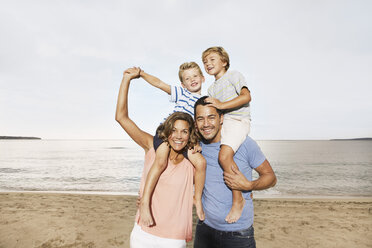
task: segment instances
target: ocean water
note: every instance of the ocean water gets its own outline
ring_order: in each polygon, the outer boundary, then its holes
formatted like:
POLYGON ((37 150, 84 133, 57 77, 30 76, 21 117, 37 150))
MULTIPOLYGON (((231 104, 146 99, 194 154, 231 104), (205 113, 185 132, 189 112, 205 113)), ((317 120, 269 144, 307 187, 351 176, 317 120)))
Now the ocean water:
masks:
MULTIPOLYGON (((92 193, 125 194, 137 194, 142 170, 144 153, 142 149, 131 140, 0 140, 0 191, 60 191, 92 193)), ((372 197, 372 141, 258 141, 259 145, 274 169, 278 179, 277 185, 273 188, 268 190, 255 192, 255 196, 262 197, 372 197)))

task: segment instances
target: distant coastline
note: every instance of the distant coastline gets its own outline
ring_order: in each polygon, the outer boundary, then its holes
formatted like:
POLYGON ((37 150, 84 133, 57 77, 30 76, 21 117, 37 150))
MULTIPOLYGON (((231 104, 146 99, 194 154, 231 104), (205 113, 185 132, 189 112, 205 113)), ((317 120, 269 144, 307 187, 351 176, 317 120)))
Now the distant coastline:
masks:
POLYGON ((372 141, 372 138, 353 138, 351 139, 331 139, 331 141, 363 141, 365 140, 372 141))
POLYGON ((13 136, 0 136, 0 140, 4 139, 9 140, 41 140, 41 138, 37 137, 29 137, 13 136))

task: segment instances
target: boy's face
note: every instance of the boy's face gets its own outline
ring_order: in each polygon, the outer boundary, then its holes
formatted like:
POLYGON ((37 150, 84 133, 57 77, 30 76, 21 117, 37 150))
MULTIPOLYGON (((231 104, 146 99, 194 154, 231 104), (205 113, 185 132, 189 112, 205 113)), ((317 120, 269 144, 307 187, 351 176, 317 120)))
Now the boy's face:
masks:
POLYGON ((204 78, 201 74, 200 76, 199 70, 195 68, 185 70, 182 74, 182 79, 183 79, 181 83, 182 87, 186 88, 189 91, 193 93, 197 93, 200 94, 201 92, 201 88, 203 81, 204 83, 204 78))
POLYGON ((227 63, 222 61, 220 55, 216 53, 212 52, 213 53, 208 54, 203 60, 204 67, 207 73, 216 77, 217 79, 221 77, 226 71, 225 67, 227 64, 227 63))

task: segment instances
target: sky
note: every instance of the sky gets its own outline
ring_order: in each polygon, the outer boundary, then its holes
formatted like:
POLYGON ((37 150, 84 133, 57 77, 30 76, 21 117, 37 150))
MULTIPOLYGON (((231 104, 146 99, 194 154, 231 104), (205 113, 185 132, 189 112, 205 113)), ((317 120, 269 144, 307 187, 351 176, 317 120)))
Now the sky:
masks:
MULTIPOLYGON (((123 72, 128 67, 139 66, 145 71, 172 85, 179 85, 178 68, 183 62, 194 61, 202 66, 201 53, 210 46, 223 46, 230 56, 230 70, 239 70, 245 77, 252 94, 251 111, 251 136, 255 139, 322 139, 372 137, 372 2, 359 0, 322 0, 265 0, 261 1, 243 0, 224 1, 220 0, 189 1, 161 0, 157 1, 79 0, 1 0, 0 19, 0 136, 34 136, 46 139, 124 139, 128 137, 115 120, 115 111, 118 92, 123 72)), ((129 114, 139 127, 153 134, 157 126, 173 108, 166 93, 150 86, 142 78, 132 81, 129 93, 129 114)), ((214 78, 204 72, 205 78, 202 93, 206 93, 214 78)))

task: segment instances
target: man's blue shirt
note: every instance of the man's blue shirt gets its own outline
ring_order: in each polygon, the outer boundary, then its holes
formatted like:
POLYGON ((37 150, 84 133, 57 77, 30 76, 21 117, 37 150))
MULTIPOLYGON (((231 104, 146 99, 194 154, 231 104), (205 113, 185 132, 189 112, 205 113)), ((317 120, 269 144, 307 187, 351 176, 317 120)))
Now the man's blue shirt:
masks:
MULTIPOLYGON (((226 185, 223 179, 223 170, 218 161, 218 156, 220 148, 220 142, 216 143, 206 144, 201 143, 202 149, 202 153, 207 162, 206 177, 202 200, 205 213, 205 223, 209 226, 215 229, 225 231, 234 231, 246 229, 252 225, 254 216, 253 209, 253 203, 249 192, 243 192, 243 197, 247 200, 243 209, 242 215, 237 222, 230 224, 225 221, 225 219, 231 208, 232 204, 232 192, 226 185)), ((240 170, 248 180, 252 181, 252 169, 256 168, 262 164, 266 159, 260 148, 254 140, 248 137, 246 139, 234 155, 234 160, 240 170)))

